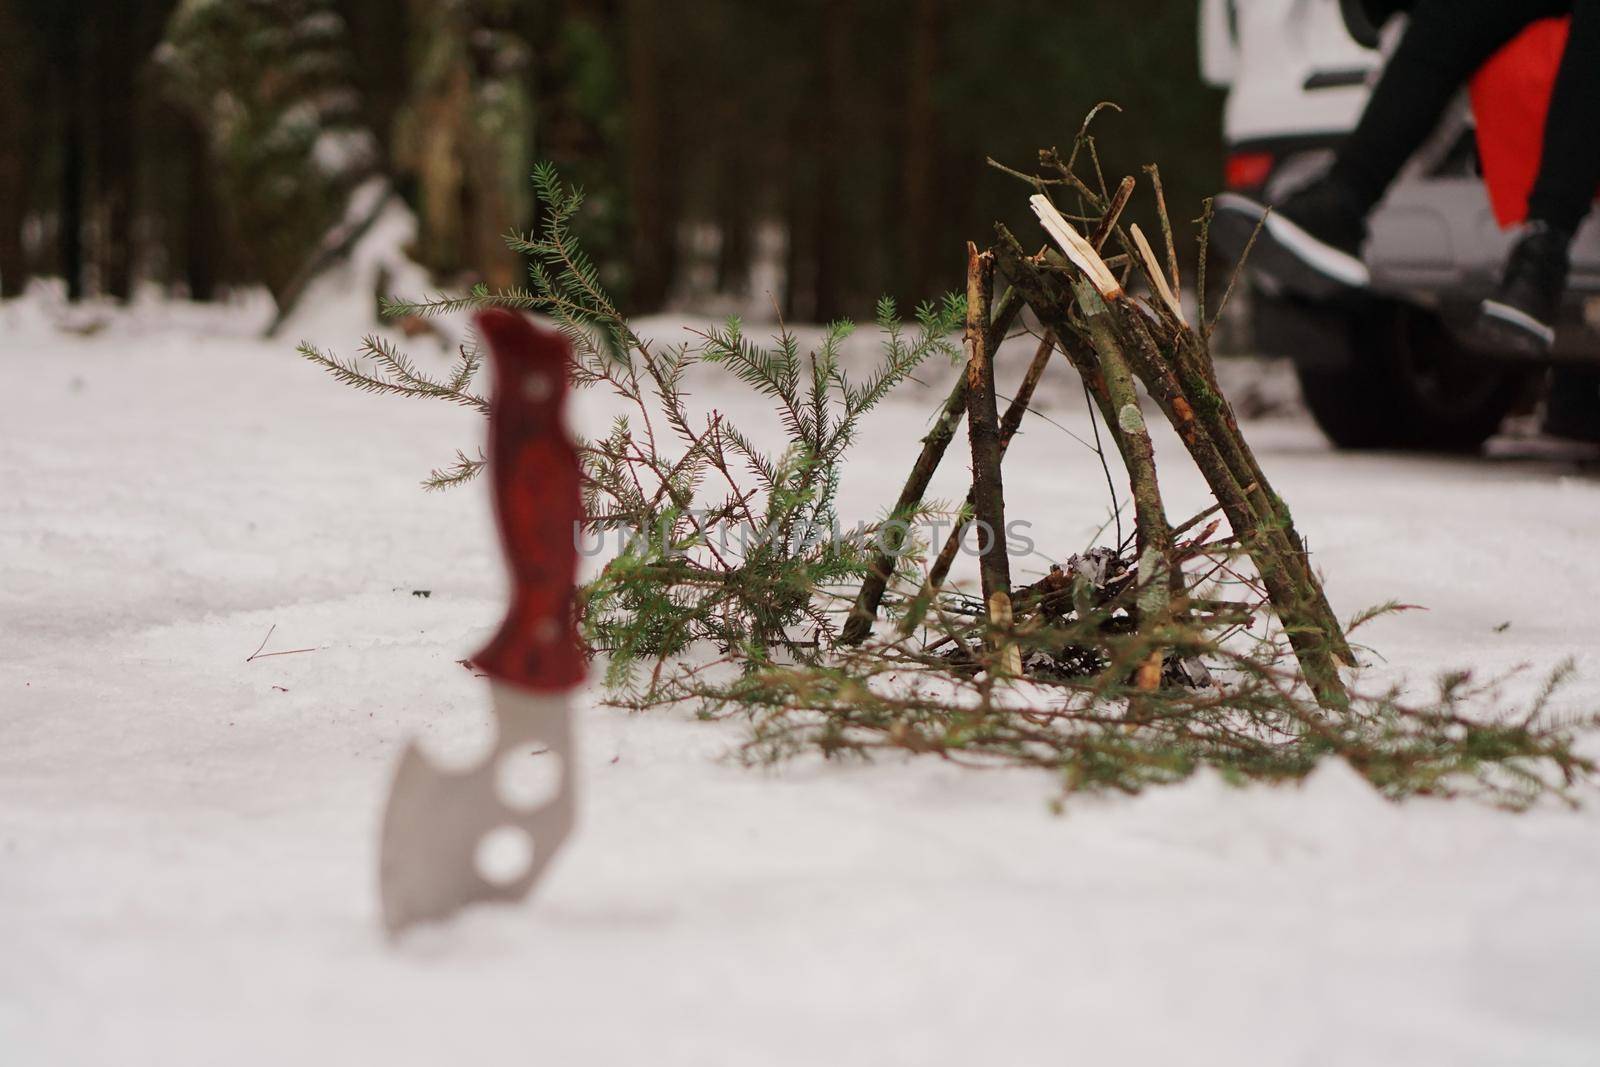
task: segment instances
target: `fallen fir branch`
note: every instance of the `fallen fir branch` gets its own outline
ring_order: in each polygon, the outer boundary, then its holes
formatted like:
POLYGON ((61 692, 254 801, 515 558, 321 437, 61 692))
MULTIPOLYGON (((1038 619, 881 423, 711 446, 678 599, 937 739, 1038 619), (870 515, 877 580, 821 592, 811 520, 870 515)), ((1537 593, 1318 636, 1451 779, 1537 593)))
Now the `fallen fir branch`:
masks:
MULTIPOLYGON (((1549 797, 1573 805, 1600 781, 1600 766, 1574 749, 1577 737, 1600 729, 1600 715, 1565 717, 1550 708, 1568 667, 1552 673, 1536 701, 1485 717, 1479 708, 1497 706, 1510 675, 1479 684, 1467 673, 1442 676, 1433 700, 1406 700, 1398 687, 1371 694, 1356 693, 1336 717, 1297 693, 1296 672, 1202 642, 1192 649, 1214 658, 1225 682, 1206 688, 1165 687, 1153 692, 1098 681, 1035 677, 1020 685, 999 683, 989 675, 952 672, 945 661, 904 645, 849 650, 825 667, 771 667, 727 681, 709 680, 704 673, 686 673, 652 700, 625 704, 639 710, 689 702, 708 717, 748 720, 744 759, 758 763, 778 762, 813 753, 829 759, 865 758, 894 753, 929 756, 964 766, 1033 768, 1054 774, 1062 796, 1101 792, 1133 793, 1183 780, 1208 767, 1233 784, 1290 782, 1305 779, 1324 759, 1344 760, 1389 799, 1471 797, 1516 811, 1549 797)), ((1016 635, 1024 656, 1072 634, 1069 629, 1016 635)), ((1175 632, 1164 639, 1181 648, 1185 638, 1175 632)), ((1137 648, 1119 659, 1138 660, 1137 648)))

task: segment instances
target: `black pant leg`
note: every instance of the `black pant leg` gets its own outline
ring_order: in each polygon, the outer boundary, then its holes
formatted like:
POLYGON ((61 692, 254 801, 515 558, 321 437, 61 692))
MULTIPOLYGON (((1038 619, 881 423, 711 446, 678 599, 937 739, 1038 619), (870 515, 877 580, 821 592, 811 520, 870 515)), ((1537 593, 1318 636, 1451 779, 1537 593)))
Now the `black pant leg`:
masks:
POLYGON ((1529 217, 1570 233, 1575 231, 1589 211, 1600 185, 1600 0, 1578 0, 1573 5, 1572 34, 1561 65, 1547 119, 1540 173, 1529 202, 1529 217))
MULTIPOLYGON (((1534 20, 1571 10, 1573 0, 1418 0, 1400 44, 1381 77, 1357 127, 1340 152, 1332 173, 1369 211, 1383 195, 1404 164, 1434 130, 1451 100, 1475 71, 1501 47, 1534 20)), ((1581 0, 1584 5, 1594 7, 1597 0, 1581 0)))

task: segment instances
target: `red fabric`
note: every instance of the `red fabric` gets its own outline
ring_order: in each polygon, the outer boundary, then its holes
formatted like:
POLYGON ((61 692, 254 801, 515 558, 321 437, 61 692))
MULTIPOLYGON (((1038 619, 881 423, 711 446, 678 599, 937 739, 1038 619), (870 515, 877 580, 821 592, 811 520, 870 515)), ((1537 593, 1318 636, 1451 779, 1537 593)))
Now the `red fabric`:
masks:
POLYGON ((475 320, 490 352, 494 374, 489 423, 489 473, 511 585, 511 603, 501 629, 473 661, 493 678, 538 691, 562 690, 579 683, 584 673, 573 603, 577 570, 576 530, 582 516, 578 457, 564 421, 570 346, 558 333, 533 326, 526 318, 501 308, 481 312, 475 320))
POLYGON ((1470 82, 1471 103, 1476 117, 1479 152, 1494 213, 1503 229, 1524 221, 1542 157, 1545 122, 1569 32, 1570 18, 1548 18, 1534 23, 1486 63, 1470 82))

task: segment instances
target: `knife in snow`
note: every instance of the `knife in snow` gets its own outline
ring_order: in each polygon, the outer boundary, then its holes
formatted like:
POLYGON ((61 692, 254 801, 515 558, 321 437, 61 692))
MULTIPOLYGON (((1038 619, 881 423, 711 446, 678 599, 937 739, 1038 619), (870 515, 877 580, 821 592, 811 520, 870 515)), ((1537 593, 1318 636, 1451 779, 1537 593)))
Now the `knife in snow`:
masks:
POLYGON ((575 813, 573 740, 567 694, 584 676, 573 605, 577 568, 575 531, 582 514, 577 454, 564 422, 569 350, 565 339, 506 309, 480 312, 475 321, 489 352, 493 376, 489 421, 488 471, 511 585, 510 606, 500 629, 472 663, 488 676, 497 732, 493 753, 479 766, 460 772, 438 769, 412 742, 403 755, 393 781, 381 832, 379 881, 384 925, 391 936, 418 922, 443 919, 474 902, 521 900, 531 891, 571 831, 575 813), (482 846, 491 835, 512 835, 525 849, 520 869, 495 874, 479 868, 482 846), (535 797, 509 789, 506 771, 536 752, 554 786, 535 797))

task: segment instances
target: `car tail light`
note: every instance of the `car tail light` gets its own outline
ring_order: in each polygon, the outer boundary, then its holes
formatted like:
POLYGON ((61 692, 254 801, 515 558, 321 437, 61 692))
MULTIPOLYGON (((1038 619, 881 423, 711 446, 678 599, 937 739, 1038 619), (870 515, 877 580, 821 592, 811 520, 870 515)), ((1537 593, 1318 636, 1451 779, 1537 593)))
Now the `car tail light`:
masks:
POLYGON ((1258 189, 1265 184, 1272 171, 1275 161, 1273 155, 1268 152, 1255 151, 1234 153, 1228 156, 1225 166, 1225 181, 1227 188, 1235 190, 1253 190, 1258 189))

